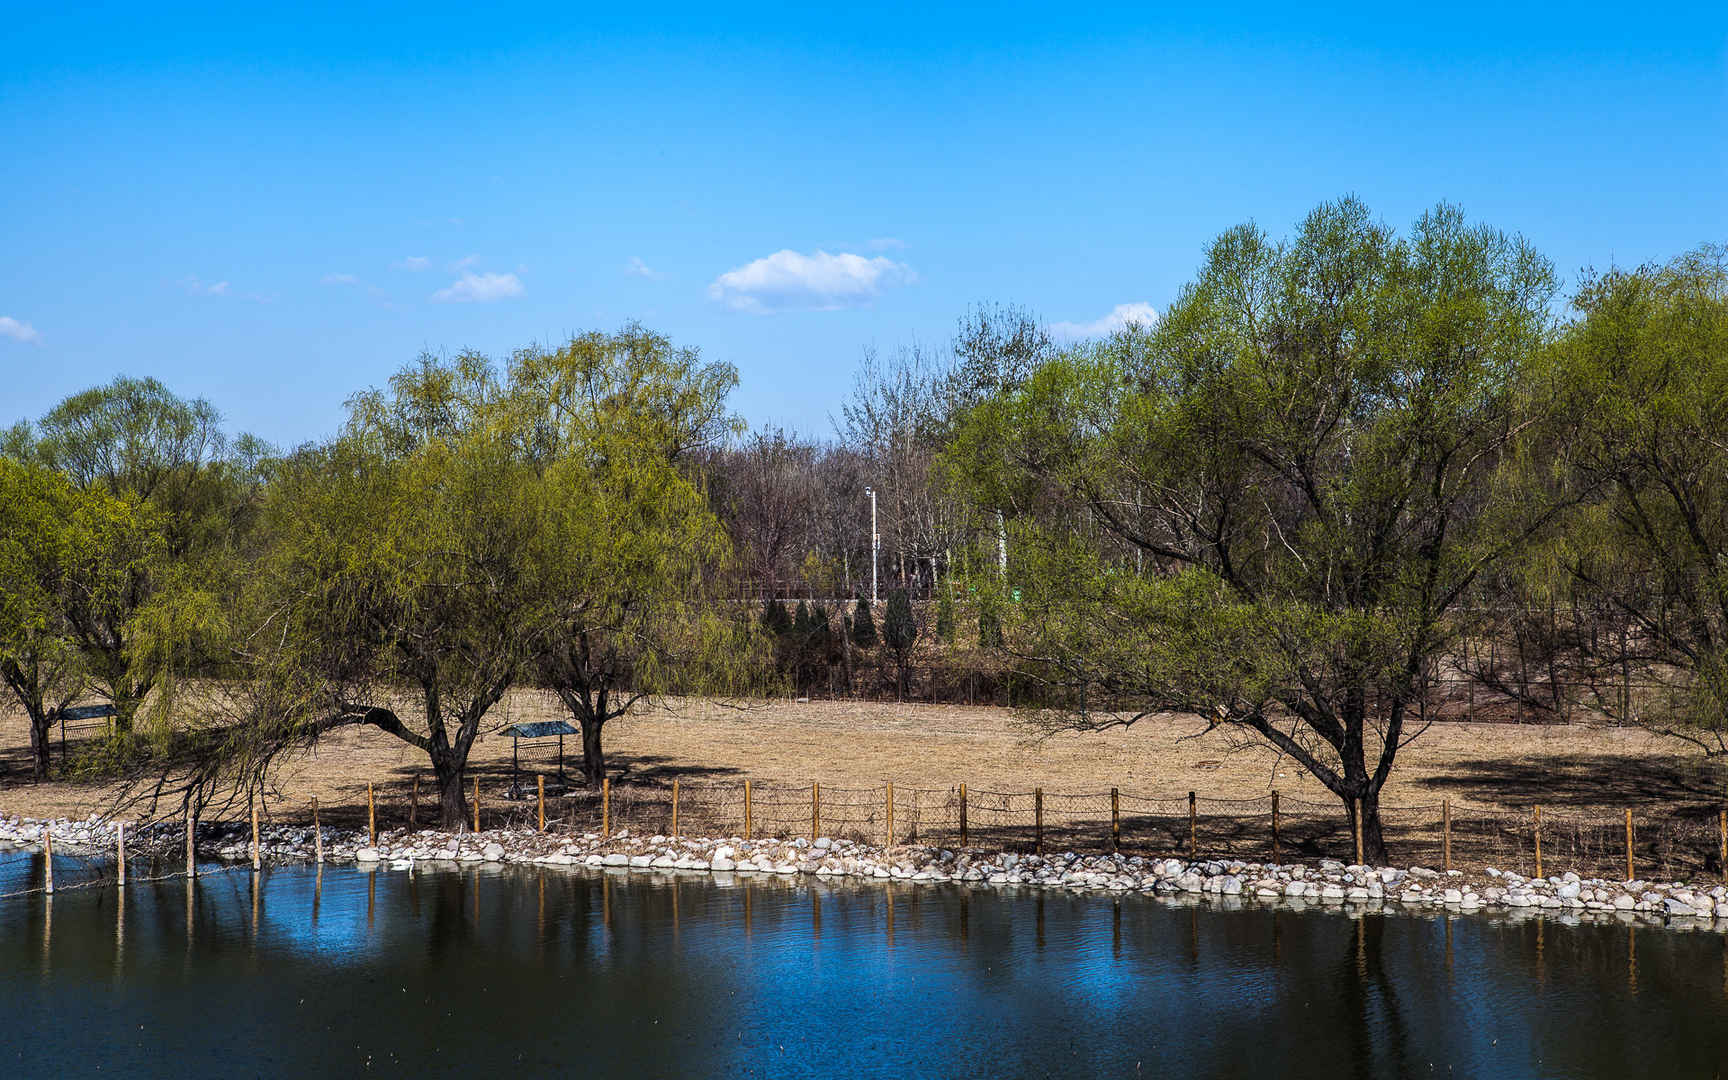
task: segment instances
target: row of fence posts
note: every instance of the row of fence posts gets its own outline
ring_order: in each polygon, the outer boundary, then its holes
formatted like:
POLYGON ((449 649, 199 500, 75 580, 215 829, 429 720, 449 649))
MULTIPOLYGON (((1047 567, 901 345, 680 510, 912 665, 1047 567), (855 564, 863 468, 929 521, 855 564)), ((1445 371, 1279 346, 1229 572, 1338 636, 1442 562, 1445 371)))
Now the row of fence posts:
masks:
MULTIPOLYGON (((1442 870, 1452 871, 1452 816, 1449 799, 1441 801, 1442 870)), ((1632 809, 1624 810, 1626 880, 1636 880, 1635 837, 1632 809)), ((1542 806, 1536 804, 1531 815, 1535 878, 1543 878, 1542 833, 1542 806)), ((1280 792, 1271 791, 1271 834, 1273 862, 1281 857, 1281 813, 1280 792)), ((1121 850, 1120 791, 1113 787, 1110 791, 1110 843, 1113 853, 1121 850)), ((1198 856, 1197 792, 1188 792, 1188 854, 1191 859, 1198 856)), ((963 783, 958 786, 958 821, 960 846, 970 846, 967 786, 963 783)), ((1724 880, 1728 882, 1728 808, 1718 813, 1718 849, 1724 880)), ((1042 855, 1044 848, 1043 789, 1034 788, 1034 847, 1042 855)), ((185 855, 187 877, 196 877, 195 845, 196 817, 189 814, 186 823, 185 855)), ((752 839, 754 830, 752 781, 743 781, 743 839, 752 839)), ((251 861, 254 871, 262 867, 258 805, 251 803, 251 861)), ((1353 808, 1353 836, 1356 864, 1363 862, 1362 801, 1357 799, 1353 808)), ((810 829, 812 841, 821 835, 821 786, 812 782, 810 829)), ((601 834, 611 836, 611 780, 602 780, 601 803, 601 834)), ((894 846, 894 790, 892 782, 886 783, 885 845, 894 846)), ((323 842, 318 798, 311 799, 316 864, 323 864, 323 842)), ((125 825, 120 822, 116 831, 118 885, 126 884, 125 825)), ((369 843, 377 844, 375 784, 367 782, 369 843)), ((672 780, 670 836, 679 836, 680 780, 672 780)), ((545 833, 546 816, 544 775, 537 777, 537 833, 545 833)), ((46 859, 45 892, 54 892, 52 834, 45 834, 46 859)), ((474 783, 473 827, 477 833, 480 827, 480 790, 478 776, 474 783)), ((415 777, 410 814, 411 828, 417 816, 419 776, 415 777)))

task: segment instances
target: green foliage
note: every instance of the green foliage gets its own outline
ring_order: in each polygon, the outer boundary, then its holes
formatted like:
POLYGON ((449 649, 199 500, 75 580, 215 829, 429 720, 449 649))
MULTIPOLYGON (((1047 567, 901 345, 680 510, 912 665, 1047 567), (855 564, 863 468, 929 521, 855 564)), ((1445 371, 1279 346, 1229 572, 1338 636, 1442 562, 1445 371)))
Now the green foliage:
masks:
POLYGON ((935 632, 937 638, 946 644, 953 645, 956 635, 956 613, 954 599, 950 588, 943 587, 938 597, 936 607, 935 632))
POLYGON ((908 692, 913 650, 919 636, 919 627, 905 589, 895 589, 889 596, 883 626, 883 640, 893 655, 895 661, 897 694, 903 700, 908 692))
POLYGON ((1558 606, 1569 615, 1556 630, 1573 678, 1597 689, 1580 699, 1617 714, 1630 708, 1614 691, 1624 679, 1660 688, 1657 698, 1640 701, 1630 712, 1699 740, 1714 753, 1728 751, 1728 368, 1728 248, 1703 247, 1667 263, 1586 276, 1572 302, 1580 316, 1545 354, 1531 393, 1549 406, 1544 430, 1518 479, 1522 486, 1577 500, 1577 508, 1544 546, 1530 548, 1514 586, 1524 606, 1558 606))
POLYGON ((778 598, 772 598, 764 605, 761 616, 761 624, 764 630, 778 638, 783 638, 791 634, 794 628, 794 620, 788 613, 784 602, 778 598))
POLYGON ((868 601, 861 596, 856 602, 851 625, 852 641, 855 646, 862 649, 874 648, 877 643, 878 636, 872 611, 868 601))
MULTIPOLYGON (((1010 580, 1026 594, 1011 631, 1016 653, 1037 656, 1036 675, 1066 692, 1070 704, 1051 721, 1092 727, 1099 701, 1195 711, 1253 732, 1292 756, 1343 799, 1376 799, 1433 666, 1461 632, 1453 607, 1480 575, 1547 519, 1545 507, 1503 503, 1494 482, 1522 428, 1519 377, 1544 338, 1553 273, 1523 241, 1467 222, 1456 208, 1439 206, 1399 237, 1350 200, 1316 209, 1291 241, 1277 244, 1249 225, 1226 232, 1210 248, 1201 271, 1151 332, 1133 331, 1042 365, 1021 388, 990 397, 968 413, 948 453, 982 503, 1027 508, 1010 539, 1010 580)), ((1378 843, 1378 821, 1367 822, 1371 848, 1378 843)))

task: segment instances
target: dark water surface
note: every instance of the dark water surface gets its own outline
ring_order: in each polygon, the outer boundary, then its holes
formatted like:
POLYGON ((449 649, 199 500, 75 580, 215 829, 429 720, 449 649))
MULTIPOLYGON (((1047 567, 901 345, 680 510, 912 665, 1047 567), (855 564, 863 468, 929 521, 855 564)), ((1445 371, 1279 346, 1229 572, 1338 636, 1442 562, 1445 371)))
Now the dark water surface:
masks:
MULTIPOLYGON (((190 894, 183 880, 104 888, 0 899, 0 1075, 344 1076, 362 1073, 784 1076, 1545 1077, 1721 1077, 1728 1048, 1728 946, 1719 934, 1524 921, 1182 906, 1142 898, 903 886, 817 885, 762 878, 604 876, 591 872, 478 869, 367 873, 348 868, 289 868, 208 874, 190 894)), ((40 855, 0 853, 0 893, 40 877, 40 855)))

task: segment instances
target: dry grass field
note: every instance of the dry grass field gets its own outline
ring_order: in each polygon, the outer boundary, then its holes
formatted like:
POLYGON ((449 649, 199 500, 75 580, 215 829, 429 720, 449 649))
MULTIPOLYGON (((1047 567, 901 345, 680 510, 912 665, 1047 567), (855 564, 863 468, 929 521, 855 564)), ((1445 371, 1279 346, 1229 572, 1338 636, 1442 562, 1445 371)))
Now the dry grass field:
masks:
MULTIPOLYGON (((1155 718, 1125 730, 1038 738, 1002 708, 865 702, 775 702, 740 708, 698 701, 672 701, 615 722, 607 729, 610 765, 631 780, 811 782, 834 788, 870 787, 890 780, 899 787, 946 788, 963 781, 975 789, 1091 793, 1118 787, 1125 793, 1159 797, 1253 798, 1277 788, 1289 799, 1330 800, 1318 784, 1272 752, 1218 732, 1204 733, 1193 718, 1155 718)), ((1459 804, 1520 810, 1538 802, 1557 810, 1632 806, 1646 810, 1719 803, 1724 795, 1724 772, 1674 740, 1628 728, 1439 723, 1406 748, 1382 802, 1389 806, 1437 803, 1443 796, 1459 804)), ((335 818, 364 812, 366 782, 377 783, 381 798, 400 803, 417 772, 429 777, 424 756, 383 732, 357 729, 340 733, 284 763, 268 812, 296 815, 316 796, 335 818)), ((113 803, 111 788, 58 782, 35 785, 28 780, 27 727, 19 711, 0 711, 0 814, 59 815, 105 812, 113 803)), ((488 728, 561 715, 555 697, 527 690, 513 695, 489 718, 488 728)), ((509 782, 512 741, 492 734, 477 742, 474 761, 487 789, 509 782)), ((551 771, 554 747, 522 743, 523 768, 551 771)), ((572 764, 580 752, 575 739, 566 740, 572 764)))

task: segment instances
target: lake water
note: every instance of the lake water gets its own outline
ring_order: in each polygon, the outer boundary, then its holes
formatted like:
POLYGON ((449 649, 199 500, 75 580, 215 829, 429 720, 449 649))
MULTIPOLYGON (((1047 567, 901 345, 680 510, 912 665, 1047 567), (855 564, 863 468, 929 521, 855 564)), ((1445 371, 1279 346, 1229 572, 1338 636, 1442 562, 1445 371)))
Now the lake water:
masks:
MULTIPOLYGON (((0 899, 0 1075, 350 1075, 372 1073, 782 1076, 1545 1077, 1721 1077, 1728 1048, 1728 939, 1716 934, 1548 922, 1183 906, 1149 898, 691 876, 671 878, 494 868, 368 873, 345 867, 210 873, 190 893, 183 880, 94 889, 0 899)), ((41 873, 39 854, 0 854, 0 893, 21 887, 41 873)))

